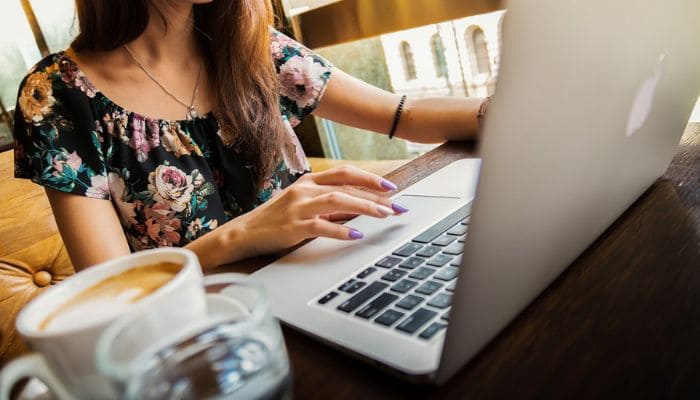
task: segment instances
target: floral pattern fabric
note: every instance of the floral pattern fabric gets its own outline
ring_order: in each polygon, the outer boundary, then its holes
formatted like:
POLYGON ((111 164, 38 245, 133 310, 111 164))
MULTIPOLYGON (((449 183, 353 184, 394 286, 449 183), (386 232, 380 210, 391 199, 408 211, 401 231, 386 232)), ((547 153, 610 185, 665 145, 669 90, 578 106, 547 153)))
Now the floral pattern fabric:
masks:
POLYGON ((288 134, 282 144, 282 158, 261 189, 255 194, 248 157, 222 142, 218 124, 213 113, 191 120, 170 121, 150 118, 122 108, 97 89, 70 58, 62 52, 47 56, 32 69, 21 84, 15 114, 15 176, 63 192, 112 201, 132 251, 163 246, 183 246, 231 219, 262 204, 310 169, 293 128, 318 105, 331 74, 331 64, 297 42, 272 29, 271 50, 280 86, 279 107, 288 134))

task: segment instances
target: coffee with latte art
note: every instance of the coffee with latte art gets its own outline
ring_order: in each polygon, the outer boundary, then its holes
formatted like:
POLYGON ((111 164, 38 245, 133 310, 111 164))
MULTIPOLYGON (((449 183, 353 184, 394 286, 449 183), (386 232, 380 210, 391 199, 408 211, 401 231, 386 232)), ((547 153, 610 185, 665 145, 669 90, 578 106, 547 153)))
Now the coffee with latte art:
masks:
POLYGON ((172 280, 183 267, 181 264, 168 262, 158 263, 135 267, 115 275, 110 276, 74 296, 44 319, 39 326, 39 331, 48 332, 69 328, 73 329, 92 324, 98 320, 105 320, 122 313, 135 303, 148 296, 172 280))

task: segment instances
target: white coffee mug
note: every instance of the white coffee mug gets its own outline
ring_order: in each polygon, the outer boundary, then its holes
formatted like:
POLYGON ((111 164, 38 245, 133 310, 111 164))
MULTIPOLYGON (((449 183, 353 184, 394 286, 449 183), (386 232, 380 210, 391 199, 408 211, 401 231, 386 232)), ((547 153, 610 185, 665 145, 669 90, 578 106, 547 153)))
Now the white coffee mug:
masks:
POLYGON ((35 377, 44 382, 59 399, 106 399, 119 397, 106 378, 100 374, 94 360, 94 356, 97 340, 110 323, 127 313, 137 313, 147 308, 149 312, 143 322, 151 326, 154 335, 165 335, 174 329, 178 329, 189 322, 206 317, 207 309, 201 267, 195 254, 188 250, 175 248, 164 248, 140 252, 103 263, 80 272, 44 292, 22 309, 16 321, 17 330, 34 352, 16 359, 0 371, 0 400, 7 400, 11 389, 18 380, 28 377, 35 377), (65 326, 44 331, 40 327, 46 319, 73 297, 109 277, 131 269, 160 262, 180 263, 182 267, 171 280, 125 310, 107 317, 93 316, 90 321, 73 326, 65 326))

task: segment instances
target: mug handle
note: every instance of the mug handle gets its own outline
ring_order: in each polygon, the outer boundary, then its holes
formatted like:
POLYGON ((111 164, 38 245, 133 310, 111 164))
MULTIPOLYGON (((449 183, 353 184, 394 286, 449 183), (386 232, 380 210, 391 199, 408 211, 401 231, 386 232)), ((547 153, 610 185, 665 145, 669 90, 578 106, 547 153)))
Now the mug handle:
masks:
POLYGON ((44 358, 39 353, 33 353, 20 357, 14 360, 4 367, 0 372, 0 400, 9 400, 11 391, 14 385, 23 378, 29 378, 36 377, 49 387, 58 399, 65 400, 76 398, 70 394, 65 387, 49 368, 44 358))

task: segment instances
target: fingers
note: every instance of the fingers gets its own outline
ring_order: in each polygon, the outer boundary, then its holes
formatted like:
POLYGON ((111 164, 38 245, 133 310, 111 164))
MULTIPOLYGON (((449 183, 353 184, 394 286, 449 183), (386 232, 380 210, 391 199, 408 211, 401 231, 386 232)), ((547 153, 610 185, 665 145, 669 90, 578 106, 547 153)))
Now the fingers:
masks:
POLYGON ((319 173, 306 175, 312 180, 319 185, 349 185, 361 187, 376 191, 387 192, 396 190, 397 186, 393 183, 385 179, 378 175, 368 172, 356 167, 348 166, 344 166, 335 168, 319 173))
POLYGON ((341 223, 348 221, 358 216, 358 214, 348 213, 334 213, 330 214, 325 214, 320 217, 324 219, 332 222, 341 223))
POLYGON ((336 192, 342 192, 351 196, 371 201, 387 207, 392 208, 394 204, 391 199, 381 194, 377 194, 376 192, 365 190, 352 186, 345 185, 339 186, 324 186, 312 184, 304 186, 303 189, 308 196, 318 196, 329 193, 336 192))
POLYGON ((366 190, 352 186, 345 185, 336 187, 332 186, 325 186, 326 189, 331 191, 335 190, 344 192, 352 196, 361 198, 378 203, 378 204, 382 204, 390 208, 392 204, 392 200, 384 194, 366 190))
POLYGON ((336 223, 330 222, 320 218, 314 218, 316 219, 311 219, 300 222, 300 228, 303 232, 306 238, 325 237, 343 240, 354 240, 361 239, 364 235, 360 232, 354 229, 343 226, 336 223))
POLYGON ((336 190, 344 192, 352 196, 371 201, 385 206, 390 208, 398 215, 408 212, 409 209, 387 197, 384 195, 350 186, 332 187, 333 186, 328 186, 324 188, 329 191, 336 190))
POLYGON ((351 195, 341 191, 331 191, 311 198, 300 203, 299 207, 301 218, 313 218, 321 215, 338 213, 353 214, 360 214, 379 218, 383 218, 397 213, 391 207, 369 200, 351 195))

